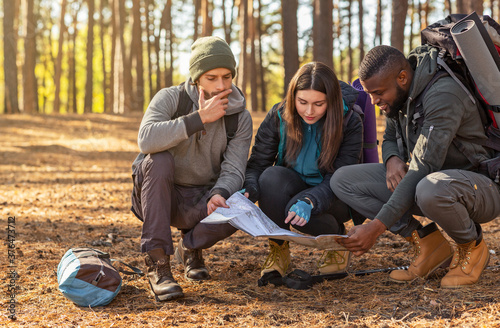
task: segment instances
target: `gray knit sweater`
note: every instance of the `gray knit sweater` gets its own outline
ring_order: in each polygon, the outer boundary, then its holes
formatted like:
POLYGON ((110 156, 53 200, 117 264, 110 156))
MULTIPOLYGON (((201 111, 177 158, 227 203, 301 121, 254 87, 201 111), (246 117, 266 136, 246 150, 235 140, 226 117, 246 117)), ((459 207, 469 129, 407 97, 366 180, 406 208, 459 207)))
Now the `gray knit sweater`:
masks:
POLYGON ((227 198, 242 187, 244 180, 245 169, 252 137, 252 120, 250 114, 245 108, 245 99, 233 84, 233 91, 229 97, 229 105, 226 116, 238 113, 238 126, 235 137, 227 144, 224 120, 220 119, 212 123, 202 124, 198 111, 198 89, 192 85, 190 79, 182 86, 174 86, 160 90, 154 97, 148 107, 141 122, 138 137, 138 143, 141 153, 134 162, 133 168, 140 163, 145 154, 168 151, 173 155, 175 162, 175 173, 174 184, 186 186, 207 186, 212 188, 210 195, 219 194, 227 198), (187 93, 193 102, 193 106, 190 114, 171 120, 176 111, 179 99, 179 94, 182 87, 186 89, 187 93))

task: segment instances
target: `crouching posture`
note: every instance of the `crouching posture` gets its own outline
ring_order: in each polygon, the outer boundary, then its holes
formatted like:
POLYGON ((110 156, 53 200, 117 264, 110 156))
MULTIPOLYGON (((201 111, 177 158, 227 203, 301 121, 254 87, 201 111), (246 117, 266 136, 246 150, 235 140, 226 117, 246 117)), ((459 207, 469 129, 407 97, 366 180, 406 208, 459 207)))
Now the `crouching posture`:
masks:
POLYGON ((220 225, 207 225, 199 222, 218 207, 227 207, 226 199, 243 186, 246 163, 252 135, 252 121, 249 113, 245 108, 245 99, 239 90, 231 83, 235 73, 235 60, 230 48, 226 42, 216 37, 199 38, 192 46, 189 71, 191 78, 182 85, 163 89, 157 93, 149 105, 140 127, 138 141, 141 153, 133 164, 134 187, 132 197, 132 210, 142 222, 141 248, 145 256, 148 277, 152 292, 157 300, 168 300, 184 296, 182 289, 173 277, 170 267, 170 255, 174 254, 171 225, 181 230, 181 238, 175 250, 176 259, 184 265, 185 278, 193 280, 204 280, 210 277, 202 256, 202 249, 210 247, 236 231, 230 224, 220 225), (229 134, 230 124, 234 130, 229 134))
POLYGON ((386 229, 405 237, 415 248, 415 256, 408 270, 391 271, 390 280, 397 282, 408 282, 420 277, 425 278, 437 268, 451 260, 448 273, 441 279, 441 288, 456 288, 476 283, 488 262, 489 255, 480 224, 488 222, 500 215, 500 199, 499 186, 487 176, 474 172, 475 168, 466 154, 472 154, 476 163, 489 159, 494 154, 473 140, 486 139, 477 108, 461 87, 448 75, 432 80, 438 69, 437 61, 439 50, 428 46, 422 46, 414 50, 407 59, 397 49, 387 46, 379 46, 371 50, 362 61, 359 72, 361 83, 373 102, 387 114, 386 127, 382 149, 383 164, 364 164, 342 168, 335 173, 331 181, 331 187, 337 196, 372 221, 355 227, 349 231, 350 237, 340 242, 357 256, 367 252, 386 229), (413 118, 418 102, 422 105, 423 123, 413 118), (413 214, 426 217, 433 222, 424 227, 414 218, 413 214), (442 228, 455 244, 453 249, 436 225, 442 228))
MULTIPOLYGON (((323 63, 313 62, 301 67, 291 80, 285 100, 273 107, 259 127, 247 166, 244 188, 252 202, 257 201, 263 212, 280 227, 288 230, 292 224, 299 231, 316 236, 322 234, 343 234, 345 230, 343 223, 350 219, 349 208, 335 197, 329 186, 330 177, 335 170, 345 165, 359 163, 362 150, 362 122, 360 116, 351 109, 357 99, 357 91, 343 82, 339 83, 333 71, 323 63)), ((284 276, 290 263, 290 253, 288 241, 269 239, 270 253, 263 266, 261 275, 275 270, 284 276)), ((330 273, 345 270, 349 262, 350 253, 346 251, 325 251, 318 264, 321 273, 330 273)))

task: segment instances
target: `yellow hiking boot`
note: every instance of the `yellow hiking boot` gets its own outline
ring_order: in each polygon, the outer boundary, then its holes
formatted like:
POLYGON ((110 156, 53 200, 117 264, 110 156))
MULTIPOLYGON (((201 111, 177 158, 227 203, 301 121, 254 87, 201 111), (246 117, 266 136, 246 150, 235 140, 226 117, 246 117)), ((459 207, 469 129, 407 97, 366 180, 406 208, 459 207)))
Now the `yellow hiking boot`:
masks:
POLYGON ((275 270, 279 272, 283 276, 284 276, 291 262, 290 257, 289 242, 285 241, 282 245, 278 245, 277 243, 272 240, 269 240, 270 252, 264 263, 262 267, 261 278, 265 273, 271 272, 275 270))
POLYGON ((318 269, 321 274, 329 274, 341 272, 345 272, 350 264, 351 252, 346 251, 325 250, 320 258, 318 262, 318 269))
POLYGON ((428 229, 429 230, 433 231, 422 237, 421 238, 417 230, 413 231, 411 237, 406 238, 413 246, 414 255, 411 264, 407 270, 396 270, 391 272, 389 278, 392 281, 400 283, 413 281, 419 277, 424 279, 452 257, 453 251, 451 247, 446 239, 433 223, 428 229))
POLYGON ((441 279, 441 288, 458 288, 474 284, 478 281, 481 274, 488 263, 489 259, 489 251, 482 237, 480 241, 474 240, 465 244, 458 244, 454 250, 454 253, 452 261, 450 265, 450 271, 441 279))

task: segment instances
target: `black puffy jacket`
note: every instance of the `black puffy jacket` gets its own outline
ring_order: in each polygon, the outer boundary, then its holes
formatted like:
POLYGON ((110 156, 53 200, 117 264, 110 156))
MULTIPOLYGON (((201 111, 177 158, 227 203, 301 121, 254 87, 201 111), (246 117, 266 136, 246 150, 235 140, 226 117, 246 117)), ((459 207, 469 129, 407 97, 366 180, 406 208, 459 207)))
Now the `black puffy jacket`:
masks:
MULTIPOLYGON (((280 140, 280 119, 278 115, 278 110, 283 116, 284 108, 277 103, 268 113, 258 129, 255 139, 250 158, 247 164, 244 187, 250 195, 248 198, 254 202, 258 200, 260 193, 258 181, 260 176, 265 169, 276 164, 280 140)), ((362 154, 363 140, 363 130, 362 119, 358 113, 353 112, 344 128, 343 139, 333 166, 335 170, 346 165, 356 164, 360 162, 362 154)), ((334 195, 329 185, 331 177, 334 171, 329 172, 320 172, 323 176, 323 181, 319 184, 311 188, 304 196, 309 198, 314 205, 312 214, 319 214, 324 212, 329 209, 334 199, 334 195)), ((354 110, 352 108, 357 98, 358 92, 353 88, 344 82, 340 82, 343 98, 350 111, 354 110)), ((288 166, 286 162, 281 165, 288 166)), ((287 124, 283 119, 282 124, 287 124)), ((286 134, 286 127, 284 130, 286 134)))

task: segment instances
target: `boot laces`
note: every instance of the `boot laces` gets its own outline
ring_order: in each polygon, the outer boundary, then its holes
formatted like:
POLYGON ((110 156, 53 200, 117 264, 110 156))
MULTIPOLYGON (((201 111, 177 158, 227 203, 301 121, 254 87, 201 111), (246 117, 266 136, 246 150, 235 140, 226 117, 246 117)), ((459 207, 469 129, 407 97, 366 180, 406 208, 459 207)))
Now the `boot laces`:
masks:
POLYGON ((275 265, 275 264, 284 272, 285 272, 287 268, 287 264, 286 264, 284 251, 282 248, 284 244, 281 246, 277 244, 273 243, 270 243, 270 252, 267 257, 263 265, 263 269, 269 268, 275 265))
POLYGON ((345 253, 346 254, 349 254, 346 252, 341 252, 345 254, 344 255, 343 255, 338 251, 334 250, 330 250, 325 252, 324 252, 319 261, 321 266, 328 266, 334 264, 344 264, 346 261, 345 253))
POLYGON ((458 245, 454 245, 456 250, 453 259, 453 264, 457 266, 461 266, 464 269, 469 264, 471 251, 470 253, 470 251, 471 245, 462 246, 458 245))
POLYGON ((155 264, 155 268, 156 274, 158 278, 159 279, 163 278, 163 277, 172 279, 173 278, 170 267, 170 264, 168 263, 163 259, 161 260, 160 260, 155 264))

